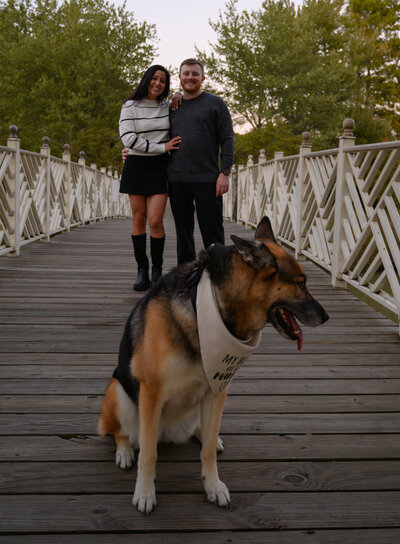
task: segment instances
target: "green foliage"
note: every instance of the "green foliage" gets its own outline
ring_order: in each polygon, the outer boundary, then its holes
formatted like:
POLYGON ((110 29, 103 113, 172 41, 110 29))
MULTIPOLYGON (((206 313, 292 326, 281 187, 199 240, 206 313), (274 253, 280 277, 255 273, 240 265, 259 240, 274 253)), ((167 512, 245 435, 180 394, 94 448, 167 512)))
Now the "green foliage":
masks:
POLYGON ((121 167, 120 153, 121 147, 118 131, 118 121, 122 100, 130 94, 131 88, 154 58, 156 34, 154 26, 147 23, 138 23, 132 14, 123 7, 117 8, 103 0, 40 0, 34 3, 29 0, 7 0, 0 3, 0 120, 1 132, 7 136, 8 125, 17 124, 23 148, 37 150, 43 136, 49 136, 52 153, 59 156, 64 143, 70 143, 73 161, 77 159, 80 149, 87 153, 87 162, 95 162, 99 165, 121 167))
POLYGON ((391 127, 392 136, 400 137, 400 120, 399 95, 400 73, 400 5, 398 0, 349 0, 347 14, 347 27, 349 35, 349 55, 350 61, 357 75, 357 90, 359 98, 358 103, 364 104, 366 109, 373 109, 375 117, 381 126, 391 127))
POLYGON ((282 123, 277 123, 268 122, 265 126, 255 129, 248 133, 244 134, 235 134, 235 154, 234 161, 237 165, 241 164, 246 165, 249 155, 253 155, 253 161, 257 163, 260 150, 263 149, 267 160, 272 159, 276 151, 282 151, 287 155, 297 154, 301 140, 301 135, 294 135, 286 125, 282 123))
MULTIPOLYGON (((238 154, 243 162, 241 147, 255 154, 250 141, 258 142, 265 126, 266 143, 258 147, 265 148, 269 146, 268 134, 275 133, 274 141, 280 140, 277 132, 282 131, 282 151, 291 152, 293 139, 285 140, 289 133, 292 137, 310 130, 313 150, 336 146, 344 118, 351 117, 355 120, 357 141, 361 143, 393 138, 399 133, 399 64, 400 60, 399 29, 400 6, 397 0, 307 0, 298 10, 290 0, 264 0, 259 10, 238 12, 236 0, 229 0, 217 21, 209 23, 216 33, 216 39, 210 55, 198 50, 199 56, 206 66, 208 73, 239 123, 246 123, 254 129, 254 135, 237 136, 238 154)), ((297 147, 302 139, 297 136, 297 147)))

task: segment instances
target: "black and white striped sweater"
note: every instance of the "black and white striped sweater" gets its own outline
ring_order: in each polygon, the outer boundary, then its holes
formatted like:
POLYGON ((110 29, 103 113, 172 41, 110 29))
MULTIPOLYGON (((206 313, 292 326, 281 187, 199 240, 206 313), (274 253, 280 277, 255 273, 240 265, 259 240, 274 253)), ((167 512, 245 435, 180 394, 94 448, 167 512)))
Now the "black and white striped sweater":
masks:
POLYGON ((130 149, 130 154, 145 156, 159 155, 165 152, 165 142, 169 141, 170 137, 169 106, 169 100, 164 100, 161 102, 154 100, 143 99, 139 100, 129 100, 124 103, 122 107, 119 125, 120 136, 124 146, 130 149))

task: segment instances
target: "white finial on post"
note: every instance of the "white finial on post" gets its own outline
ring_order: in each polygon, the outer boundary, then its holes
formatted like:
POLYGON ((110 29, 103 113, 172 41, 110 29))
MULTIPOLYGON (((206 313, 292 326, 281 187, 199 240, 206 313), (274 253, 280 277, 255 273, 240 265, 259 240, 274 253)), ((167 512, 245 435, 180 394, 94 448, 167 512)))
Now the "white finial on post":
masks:
POLYGON ((301 146, 304 147, 311 147, 310 140, 310 132, 306 131, 302 133, 302 141, 301 146))
POLYGON ((344 129, 343 133, 343 137, 350 138, 354 138, 354 134, 353 131, 355 124, 354 120, 350 118, 346 118, 343 122, 343 129, 344 129))
POLYGON ((14 139, 12 140, 18 139, 18 127, 15 125, 10 125, 9 128, 10 134, 9 139, 14 139))
POLYGON ((69 144, 64 144, 63 149, 63 160, 70 160, 70 148, 69 144))

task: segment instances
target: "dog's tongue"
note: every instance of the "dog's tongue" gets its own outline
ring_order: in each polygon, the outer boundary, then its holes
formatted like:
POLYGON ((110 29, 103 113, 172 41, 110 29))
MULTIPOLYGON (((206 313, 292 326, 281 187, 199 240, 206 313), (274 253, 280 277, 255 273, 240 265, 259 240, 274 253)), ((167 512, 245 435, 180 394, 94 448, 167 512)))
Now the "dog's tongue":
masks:
POLYGON ((297 337, 297 346, 298 350, 302 350, 303 338, 302 331, 295 318, 291 313, 286 310, 285 311, 286 315, 289 319, 292 327, 294 331, 299 331, 299 333, 297 337))
POLYGON ((302 331, 299 326, 299 328, 300 332, 297 338, 297 349, 300 350, 302 349, 303 339, 302 331))

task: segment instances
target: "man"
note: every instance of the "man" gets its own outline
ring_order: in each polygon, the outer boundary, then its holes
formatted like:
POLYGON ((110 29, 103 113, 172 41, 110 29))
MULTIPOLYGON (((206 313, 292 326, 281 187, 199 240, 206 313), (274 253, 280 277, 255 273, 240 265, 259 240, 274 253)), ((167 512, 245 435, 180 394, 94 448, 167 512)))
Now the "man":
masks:
POLYGON ((194 213, 195 209, 205 249, 215 242, 224 244, 224 234, 222 212, 222 195, 229 190, 229 176, 233 162, 234 138, 231 118, 227 107, 221 98, 202 90, 202 85, 205 79, 203 65, 197 59, 186 59, 181 63, 179 77, 184 92, 181 105, 175 110, 170 112, 171 137, 180 136, 182 139, 178 150, 172 152, 167 166, 170 202, 176 227, 178 264, 195 260, 196 254, 193 234, 194 230, 194 213))

